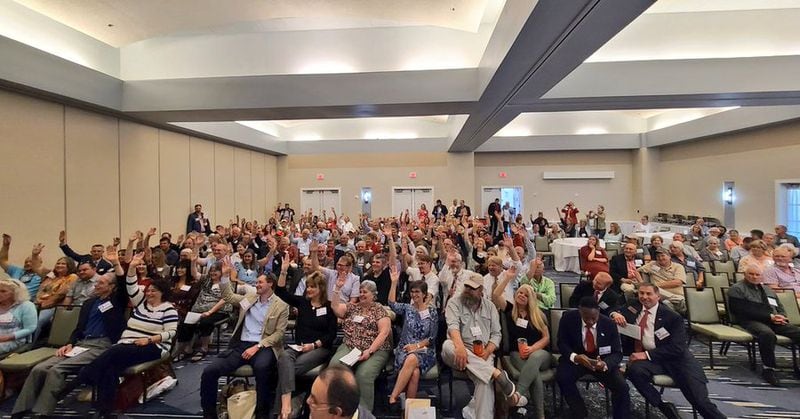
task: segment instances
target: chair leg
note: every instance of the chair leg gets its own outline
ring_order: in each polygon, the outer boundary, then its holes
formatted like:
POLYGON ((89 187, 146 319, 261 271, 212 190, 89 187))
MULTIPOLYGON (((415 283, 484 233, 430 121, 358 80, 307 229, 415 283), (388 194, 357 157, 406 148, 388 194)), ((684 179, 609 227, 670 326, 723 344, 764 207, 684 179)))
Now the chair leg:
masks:
POLYGON ((608 417, 610 413, 610 396, 609 391, 606 387, 605 390, 605 401, 606 413, 606 417, 608 417))
POLYGON ((143 400, 142 402, 143 404, 147 402, 147 392, 148 386, 147 382, 144 377, 146 377, 144 372, 141 373, 141 374, 143 389, 143 394, 142 396, 143 400))
POLYGON ((714 367, 713 340, 709 339, 708 345, 709 349, 710 363, 710 367, 713 371, 714 367))
POLYGON ((453 378, 452 374, 453 374, 452 370, 451 370, 449 378, 449 411, 452 415, 454 409, 453 392, 453 378))

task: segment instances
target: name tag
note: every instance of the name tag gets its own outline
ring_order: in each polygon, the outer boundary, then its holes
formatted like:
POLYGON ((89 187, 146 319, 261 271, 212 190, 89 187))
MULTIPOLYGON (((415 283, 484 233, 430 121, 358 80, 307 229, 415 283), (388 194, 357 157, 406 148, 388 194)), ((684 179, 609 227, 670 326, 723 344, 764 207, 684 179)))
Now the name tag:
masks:
POLYGON ((636 259, 635 258, 634 263, 636 267, 641 267, 643 265, 643 261, 640 259, 636 259))
POLYGON ((781 239, 780 238, 779 243, 784 244, 782 243, 787 243, 787 239, 781 239))
POLYGON ((600 302, 598 305, 598 307, 602 310, 604 310, 608 308, 609 307, 607 303, 603 302, 600 302))
POLYGON ((482 336, 482 332, 480 327, 478 326, 473 326, 471 327, 470 328, 471 333, 474 337, 478 337, 482 336))
POLYGON ((658 272, 662 269, 657 265, 653 265, 651 268, 652 271, 654 272, 658 272))
POLYGON ((696 266, 696 262, 692 261, 687 261, 687 266, 692 267, 690 268, 695 268, 696 266))
POLYGON ((13 322, 13 315, 9 312, 0 315, 0 323, 4 323, 4 324, 13 322))
POLYGON ((774 260, 770 259, 769 259, 766 261, 767 265, 772 265, 774 264, 774 260))
POLYGON ((670 336, 670 334, 666 329, 662 327, 654 332, 655 336, 660 340, 662 340, 670 336))
POLYGON ((160 311, 156 311, 154 312, 150 312, 148 315, 149 318, 154 319, 159 319, 163 318, 164 313, 160 311))
POLYGON ((220 288, 219 284, 217 283, 216 283, 212 285, 211 289, 214 290, 219 290, 220 288))
POLYGON ((241 309, 246 311, 251 305, 250 301, 247 299, 245 298, 241 300, 239 304, 241 309))
POLYGON ((775 298, 771 297, 767 297, 769 305, 777 307, 778 305, 777 301, 775 298))
POLYGON ((113 308, 113 304, 109 301, 107 301, 98 306, 98 309, 103 313, 107 311, 112 308, 113 308))
POLYGON ((715 251, 717 252, 713 252, 718 256, 721 256, 722 254, 722 252, 720 251, 715 251))
POLYGON ((606 355, 611 353, 611 346, 603 346, 599 348, 599 355, 606 355))
POLYGON ((602 255, 602 252, 598 250, 597 251, 596 249, 595 254, 599 256, 602 255))
POLYGON ((516 321, 516 326, 525 329, 527 328, 529 323, 528 320, 520 318, 519 317, 516 321))
POLYGON ((424 320, 428 319, 430 317, 430 313, 429 310, 426 309, 418 312, 421 319, 424 320))
POLYGON ((247 275, 252 275, 253 271, 250 269, 248 269, 245 271, 247 275))
POLYGON ((182 291, 186 291, 187 292, 191 290, 191 286, 189 285, 184 285, 180 287, 181 292, 182 291))
POLYGON ((357 315, 353 317, 353 322, 358 323, 362 323, 364 319, 364 317, 360 315, 357 315))
POLYGON ((317 309, 316 310, 316 316, 325 316, 327 313, 327 309, 326 307, 322 307, 317 309))
POLYGON ((639 254, 643 254, 644 252, 644 250, 640 248, 638 249, 636 249, 636 253, 639 254))

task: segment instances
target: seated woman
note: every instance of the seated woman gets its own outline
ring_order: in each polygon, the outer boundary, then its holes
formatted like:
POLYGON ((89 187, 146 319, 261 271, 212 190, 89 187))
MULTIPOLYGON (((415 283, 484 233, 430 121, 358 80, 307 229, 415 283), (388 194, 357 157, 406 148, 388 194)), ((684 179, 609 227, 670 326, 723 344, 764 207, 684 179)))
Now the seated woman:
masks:
POLYGON ((541 419, 545 417, 543 385, 539 371, 549 368, 552 358, 551 354, 547 350, 549 343, 549 331, 542 312, 537 305, 536 293, 530 285, 522 285, 515 294, 514 303, 509 303, 503 295, 503 290, 510 280, 516 276, 516 269, 512 266, 502 277, 498 285, 492 293, 492 301, 505 317, 510 347, 510 360, 513 366, 521 372, 516 386, 519 394, 533 401, 537 418, 541 419), (529 391, 532 384, 533 390, 529 391))
POLYGON ((560 227, 558 223, 552 223, 550 227, 550 230, 547 234, 548 241, 551 242, 557 239, 559 239, 567 237, 564 231, 560 229, 560 227))
POLYGON ((200 289, 198 285, 199 274, 194 263, 190 261, 180 260, 175 267, 175 273, 171 279, 172 288, 170 294, 170 302, 172 302, 178 312, 180 321, 182 321, 190 310, 196 299, 200 289))
POLYGON ((699 254, 703 261, 712 262, 726 262, 730 259, 728 251, 724 247, 720 246, 720 242, 719 238, 715 237, 708 237, 706 240, 707 246, 700 251, 699 254))
POLYGON ((403 316, 404 320, 399 342, 394 350, 395 360, 395 370, 399 372, 394 388, 389 396, 389 410, 395 412, 401 411, 398 401, 399 395, 405 390, 407 398, 416 398, 419 380, 426 373, 436 364, 436 343, 438 320, 437 312, 433 303, 427 296, 427 284, 423 281, 412 281, 409 286, 412 304, 396 303, 396 296, 400 273, 395 267, 391 267, 390 272, 391 284, 389 294, 389 307, 398 315, 403 316))
POLYGON ((126 286, 131 303, 134 307, 125 329, 119 341, 91 363, 82 369, 78 377, 79 382, 94 385, 97 390, 95 405, 97 417, 110 419, 120 375, 126 369, 134 365, 160 359, 171 351, 171 341, 175 334, 178 323, 178 313, 172 304, 166 301, 169 295, 170 287, 168 281, 154 280, 145 292, 141 291, 137 283, 137 267, 143 264, 143 254, 134 255, 127 273, 126 286))
POLYGON ((607 242, 623 242, 623 235, 620 228, 619 224, 615 222, 611 222, 608 230, 605 234, 604 239, 607 242))
POLYGON ((286 288, 286 282, 287 273, 290 263, 288 257, 284 257, 275 293, 280 299, 298 310, 298 314, 294 331, 296 345, 290 345, 285 349, 277 360, 278 370, 278 387, 281 397, 281 419, 287 419, 293 416, 292 408, 291 397, 295 389, 295 378, 325 363, 331 357, 337 330, 337 320, 327 296, 327 286, 324 276, 318 271, 314 271, 305 278, 305 296, 294 296, 286 288))
POLYGON ((587 220, 583 219, 579 221, 579 225, 576 232, 576 237, 580 237, 585 238, 590 236, 590 231, 588 227, 587 220))
POLYGON ((773 259, 767 254, 768 245, 762 240, 754 240, 750 242, 749 249, 749 254, 741 258, 739 262, 737 272, 746 272, 747 267, 754 264, 760 268, 762 272, 768 267, 772 266, 774 263, 773 259))
POLYGON ((55 312, 55 307, 63 302, 73 282, 77 280, 76 272, 77 268, 75 261, 68 257, 62 257, 57 260, 53 269, 40 268, 41 264, 40 254, 43 246, 37 244, 32 252, 34 271, 43 278, 36 296, 35 303, 39 307, 38 322, 33 339, 34 343, 44 328, 48 327, 51 322, 55 312))
POLYGON ((588 273, 589 280, 593 278, 597 272, 609 272, 608 256, 605 250, 599 244, 599 242, 596 236, 592 235, 588 239, 587 245, 583 247, 579 250, 579 257, 581 268, 584 271, 588 273))
POLYGON ((647 245, 645 245, 644 260, 648 262, 656 259, 656 252, 660 249, 665 249, 663 246, 663 238, 658 235, 653 235, 650 239, 650 243, 647 245))
POLYGON ((37 326, 37 315, 35 306, 30 300, 27 288, 17 279, 0 279, 0 358, 4 357, 28 341, 35 331, 37 326))
POLYGON ((260 267, 254 251, 252 249, 248 249, 241 255, 241 261, 234 263, 234 269, 232 272, 231 280, 238 285, 243 284, 255 286, 258 276, 260 267))
POLYGON ((343 319, 344 342, 339 347, 331 361, 332 365, 339 363, 340 359, 352 351, 357 350, 361 352, 355 364, 350 366, 354 371, 360 391, 360 403, 369 410, 373 409, 375 392, 374 385, 377 378, 388 360, 391 349, 389 338, 391 331, 391 323, 385 308, 377 302, 377 285, 372 281, 362 281, 360 285, 360 292, 357 302, 342 303, 339 295, 347 277, 341 274, 335 285, 332 300, 332 308, 337 317, 343 319))
POLYGON ((208 353, 211 336, 216 322, 229 318, 232 311, 232 305, 226 303, 222 298, 220 283, 222 276, 222 266, 220 262, 216 262, 209 268, 208 273, 200 282, 192 288, 199 287, 199 292, 190 312, 199 313, 201 317, 196 323, 188 324, 183 320, 177 328, 177 355, 174 362, 179 362, 187 358, 193 350, 189 345, 195 333, 199 333, 200 349, 191 356, 191 362, 197 362, 205 358, 208 353))

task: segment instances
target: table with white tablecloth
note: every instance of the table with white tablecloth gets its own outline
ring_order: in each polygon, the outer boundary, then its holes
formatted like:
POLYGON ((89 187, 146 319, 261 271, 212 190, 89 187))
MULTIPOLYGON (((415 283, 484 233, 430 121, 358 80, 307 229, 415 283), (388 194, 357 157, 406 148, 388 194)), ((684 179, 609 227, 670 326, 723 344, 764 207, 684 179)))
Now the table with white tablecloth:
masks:
MULTIPOLYGON (((675 233, 688 233, 690 227, 685 225, 670 224, 666 223, 650 222, 651 227, 653 232, 657 232, 660 230, 668 230, 661 233, 664 235, 669 234, 670 236, 675 233)), ((622 233, 627 236, 630 235, 634 232, 635 226, 638 222, 636 221, 625 220, 621 221, 611 221, 618 224, 622 233)), ((611 223, 610 221, 607 226, 611 223)))
MULTIPOLYGON (((568 271, 574 272, 580 274, 579 253, 580 248, 584 247, 588 242, 588 238, 564 238, 554 240, 551 244, 551 249, 554 255, 554 265, 556 270, 561 272, 568 271)), ((599 243, 601 247, 605 246, 604 240, 600 240, 599 243)))

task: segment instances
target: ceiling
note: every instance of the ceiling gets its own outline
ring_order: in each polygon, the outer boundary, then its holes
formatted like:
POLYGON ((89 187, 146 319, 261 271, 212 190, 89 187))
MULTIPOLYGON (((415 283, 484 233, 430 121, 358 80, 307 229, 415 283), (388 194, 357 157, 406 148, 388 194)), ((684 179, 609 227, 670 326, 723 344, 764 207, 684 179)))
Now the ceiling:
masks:
POLYGON ((0 54, 7 58, 0 66, 0 85, 174 129, 275 154, 411 150, 469 152, 596 149, 632 149, 683 141, 800 118, 800 7, 800 0, 573 0, 371 0, 267 0, 170 0, 10 0, 0 3, 0 54))

